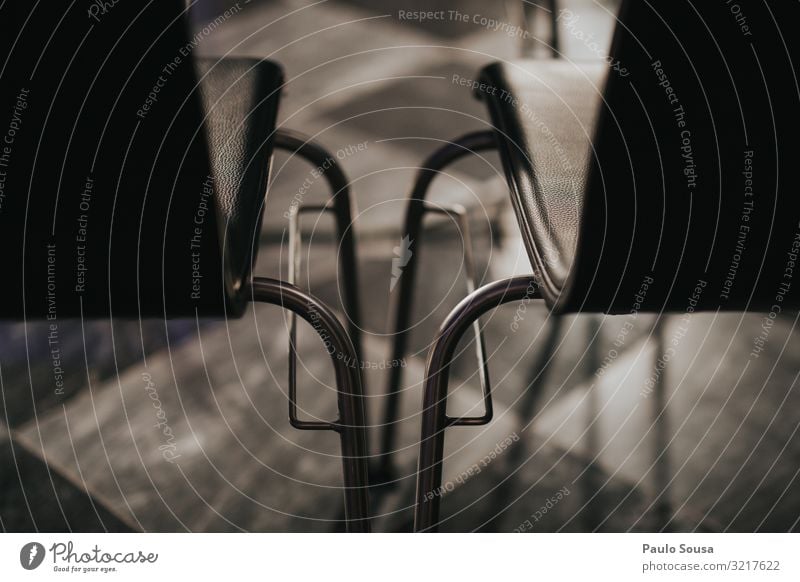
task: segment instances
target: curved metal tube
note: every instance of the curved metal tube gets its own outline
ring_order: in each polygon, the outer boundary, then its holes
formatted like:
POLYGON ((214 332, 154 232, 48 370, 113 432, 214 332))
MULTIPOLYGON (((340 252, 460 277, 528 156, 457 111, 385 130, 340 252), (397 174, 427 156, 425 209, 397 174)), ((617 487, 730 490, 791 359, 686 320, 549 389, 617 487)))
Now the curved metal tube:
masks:
POLYGON ((275 132, 274 147, 296 154, 317 168, 322 168, 324 176, 331 190, 332 208, 336 218, 340 254, 339 259, 340 276, 343 282, 344 292, 344 306, 347 314, 349 335, 353 342, 358 358, 353 361, 361 362, 362 348, 357 256, 353 212, 354 207, 348 179, 336 157, 309 136, 293 130, 280 129, 275 132))
MULTIPOLYGON (((434 179, 446 166, 474 152, 495 149, 497 146, 494 131, 478 131, 461 136, 434 152, 422 165, 417 175, 408 203, 404 231, 410 241, 409 252, 409 261, 403 271, 403 275, 399 283, 399 294, 394 309, 392 361, 401 361, 407 352, 408 331, 413 303, 413 294, 420 249, 419 243, 423 217, 426 210, 425 201, 429 187, 434 179)), ((383 481, 391 480, 394 472, 392 454, 395 447, 397 418, 399 410, 399 394, 404 368, 400 366, 393 366, 390 370, 390 374, 386 392, 386 398, 380 447, 380 462, 379 473, 383 481)))
POLYGON ((414 531, 436 531, 439 519, 440 501, 439 490, 441 486, 445 430, 451 423, 446 410, 450 365, 459 341, 475 320, 488 311, 510 302, 541 298, 537 282, 533 275, 529 275, 501 280, 487 285, 477 290, 461 301, 445 320, 430 351, 426 368, 420 447, 417 475, 415 519, 414 531))
POLYGON ((356 354, 354 346, 335 314, 323 303, 311 295, 288 283, 272 279, 255 277, 250 284, 249 294, 252 300, 276 305, 290 310, 306 320, 317 332, 325 343, 334 365, 340 418, 331 427, 340 434, 344 482, 345 515, 348 531, 357 532, 366 532, 370 531, 369 510, 368 452, 364 400, 361 383, 360 368, 352 365, 356 354))

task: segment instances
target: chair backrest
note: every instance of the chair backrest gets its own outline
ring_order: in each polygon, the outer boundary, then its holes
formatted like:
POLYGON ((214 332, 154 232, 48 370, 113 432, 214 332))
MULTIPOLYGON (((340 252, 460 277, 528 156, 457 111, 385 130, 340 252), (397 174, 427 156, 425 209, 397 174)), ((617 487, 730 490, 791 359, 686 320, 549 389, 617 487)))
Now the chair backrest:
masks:
POLYGON ((238 292, 246 272, 225 269, 225 240, 215 197, 215 177, 211 168, 193 57, 197 39, 189 38, 184 0, 102 3, 26 2, 11 0, 0 7, 0 91, 3 95, 0 116, 0 242, 6 279, 0 291, 0 319, 72 317, 167 317, 239 314, 244 303, 238 292))
POLYGON ((748 0, 710 2, 694 0, 625 0, 622 6, 610 55, 620 65, 610 70, 595 131, 590 169, 576 257, 566 291, 555 308, 565 311, 599 311, 604 312, 714 310, 781 311, 800 307, 800 197, 798 193, 798 133, 800 129, 800 87, 798 83, 800 3, 795 1, 768 2, 748 0))

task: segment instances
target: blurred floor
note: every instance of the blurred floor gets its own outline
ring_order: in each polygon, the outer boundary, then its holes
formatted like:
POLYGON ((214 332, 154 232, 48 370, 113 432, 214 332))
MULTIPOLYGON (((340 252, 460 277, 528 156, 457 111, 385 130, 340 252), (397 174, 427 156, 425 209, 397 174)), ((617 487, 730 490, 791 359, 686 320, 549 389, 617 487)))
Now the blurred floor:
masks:
MULTIPOLYGON (((800 349, 793 316, 777 322, 761 357, 748 356, 763 319, 759 315, 693 316, 665 372, 661 392, 645 389, 659 351, 651 318, 642 315, 623 337, 624 318, 567 317, 534 401, 524 404, 534 363, 553 321, 541 306, 528 306, 520 330, 510 328, 518 307, 513 304, 483 318, 491 360, 496 419, 486 427, 449 430, 444 482, 454 484, 443 503, 446 531, 788 530, 797 528, 800 505, 796 476, 800 452, 795 415, 800 349), (502 453, 467 480, 461 475, 499 446, 502 453)), ((4 326, 1 358, 6 420, 0 427, 1 524, 4 529, 210 531, 329 531, 341 528, 340 463, 335 435, 294 431, 287 421, 287 318, 279 308, 260 306, 238 321, 190 323, 96 322, 63 330, 75 349, 65 356, 66 393, 54 397, 46 365, 44 327, 4 326), (166 449, 161 410, 175 439, 166 449), (148 381, 156 387, 159 407, 155 409, 148 381)), ((472 78, 484 63, 518 56, 520 39, 467 21, 417 22, 398 18, 398 10, 449 8, 448 3, 328 1, 313 4, 283 1, 242 3, 240 11, 202 40, 199 50, 206 54, 234 53, 274 58, 285 66, 287 82, 280 125, 310 133, 337 153, 350 176, 357 199, 367 360, 377 369, 389 358, 388 324, 393 247, 400 243, 405 198, 419 163, 446 139, 488 126, 483 106, 452 78, 472 78)), ((461 239, 451 224, 438 223, 425 233, 411 352, 406 360, 396 487, 376 504, 376 530, 409 530, 424 358, 437 325, 464 294, 461 239)), ((461 203, 470 208, 481 282, 530 271, 510 210, 499 161, 493 154, 460 162, 435 182, 432 200, 461 203)), ((277 154, 268 201, 258 275, 285 277, 286 210, 299 196, 305 204, 324 200, 327 191, 305 163, 277 154)), ((305 217, 304 286, 333 306, 340 303, 329 217, 305 217)), ((331 419, 335 412, 330 363, 310 329, 300 333, 300 404, 305 415, 331 419)), ((560 34, 566 59, 599 58, 586 36, 608 47, 614 4, 576 0, 562 5, 581 17, 560 34)), ((474 364, 465 357, 456 362, 450 413, 464 413, 481 405, 474 364)), ((516 17, 505 3, 458 2, 459 12, 511 23, 516 17)), ((366 373, 371 420, 378 420, 388 372, 369 368, 366 373)), ((663 337, 674 338, 681 319, 672 317, 661 324, 663 337)))

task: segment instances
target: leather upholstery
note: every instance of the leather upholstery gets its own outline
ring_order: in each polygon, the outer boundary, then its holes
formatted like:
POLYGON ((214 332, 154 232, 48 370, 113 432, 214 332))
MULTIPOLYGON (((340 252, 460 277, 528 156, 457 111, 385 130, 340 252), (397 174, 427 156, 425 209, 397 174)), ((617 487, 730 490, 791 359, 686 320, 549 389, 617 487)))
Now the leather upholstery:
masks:
POLYGON ((196 62, 184 18, 185 4, 180 0, 167 0, 145 6, 120 2, 96 21, 87 17, 85 6, 76 5, 62 11, 41 4, 7 3, 0 18, 0 43, 9 59, 0 79, 1 120, 17 119, 12 151, 5 171, 4 194, 0 211, 0 240, 9 281, 0 293, 0 318, 237 316, 247 303, 241 292, 249 271, 262 213, 282 74, 277 64, 246 59, 196 62))
POLYGON ((495 63, 483 71, 484 80, 499 90, 484 93, 500 141, 503 160, 521 229, 547 304, 557 312, 607 312, 723 310, 780 312, 800 308, 800 283, 795 263, 800 246, 800 201, 796 187, 800 94, 795 63, 800 59, 800 42, 792 29, 800 19, 800 3, 739 2, 748 19, 746 31, 724 3, 690 3, 685 0, 653 3, 624 1, 610 55, 620 71, 607 67, 601 100, 584 67, 540 62, 495 63))
POLYGON ((257 248, 270 168, 277 110, 282 84, 282 71, 278 65, 269 61, 236 57, 220 59, 197 59, 197 66, 203 100, 211 166, 215 179, 217 208, 226 248, 224 272, 230 275, 229 296, 236 299, 236 312, 241 309, 248 298, 240 296, 238 292, 247 281, 253 260, 253 251, 257 248))
POLYGON ((552 301, 562 293, 574 258, 589 164, 591 138, 601 95, 605 66, 601 64, 576 66, 564 61, 519 61, 493 64, 483 70, 481 81, 491 89, 477 95, 486 99, 497 132, 501 156, 509 181, 513 204, 533 267, 540 280, 543 293, 552 301))

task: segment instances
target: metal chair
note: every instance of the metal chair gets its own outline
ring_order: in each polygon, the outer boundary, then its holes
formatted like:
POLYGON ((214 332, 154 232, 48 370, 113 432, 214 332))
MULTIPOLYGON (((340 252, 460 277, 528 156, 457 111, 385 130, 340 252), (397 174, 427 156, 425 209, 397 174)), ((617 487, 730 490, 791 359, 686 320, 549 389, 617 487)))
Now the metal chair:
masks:
POLYGON ((249 302, 271 303, 291 310, 289 412, 291 423, 299 429, 337 431, 341 440, 346 523, 350 531, 369 531, 366 422, 360 373, 356 258, 349 185, 334 156, 302 135, 275 129, 282 78, 281 68, 273 62, 242 58, 196 59, 186 25, 186 4, 181 0, 147 3, 120 3, 92 18, 81 5, 59 7, 11 2, 0 7, 2 116, 6 141, 0 155, 3 189, 0 198, 0 242, 8 277, 1 293, 0 318, 8 320, 47 319, 57 337, 58 320, 69 318, 234 318, 242 316, 249 302), (252 277, 273 148, 289 149, 323 170, 333 192, 326 209, 335 213, 350 337, 331 309, 290 282, 252 277), (335 369, 339 418, 328 423, 298 419, 294 368, 294 313, 308 321, 325 341, 335 369))
MULTIPOLYGON (((404 268, 404 276, 393 305, 394 318, 392 322, 392 358, 400 360, 407 355, 416 276, 424 218, 428 214, 447 214, 456 220, 464 238, 464 258, 468 292, 475 290, 475 268, 469 236, 469 220, 462 206, 448 207, 427 204, 427 193, 433 181, 446 167, 471 154, 498 148, 493 131, 476 131, 459 137, 436 151, 423 162, 417 175, 409 199, 403 233, 409 239, 408 260, 404 268)), ((390 372, 387 385, 382 427, 380 433, 380 449, 375 477, 378 482, 391 487, 396 478, 393 453, 395 449, 402 380, 404 372, 403 367, 395 367, 390 372)), ((546 17, 549 23, 549 39, 545 45, 549 56, 557 58, 561 57, 559 40, 558 5, 557 0, 548 0, 547 7, 513 0, 506 3, 508 12, 515 15, 522 29, 531 30, 539 17, 546 17)), ((552 354, 562 326, 555 318, 545 342, 547 348, 538 362, 547 362, 552 354)), ((476 325, 475 330, 477 356, 481 361, 481 380, 484 390, 487 385, 487 376, 483 364, 483 340, 476 325)), ((531 56, 535 48, 542 48, 532 35, 527 35, 521 40, 520 57, 531 56)), ((535 378, 542 369, 537 364, 530 377, 535 378)))
MULTIPOLYGON (((757 311, 773 316, 800 307, 800 289, 794 278, 800 244, 800 201, 792 188, 797 139, 800 92, 794 60, 800 57, 800 42, 792 29, 800 14, 798 3, 741 2, 734 14, 726 4, 627 0, 622 5, 610 55, 603 65, 579 65, 563 61, 516 61, 490 64, 479 75, 494 132, 462 138, 433 156, 423 172, 435 171, 472 149, 498 148, 509 186, 512 203, 535 274, 494 282, 473 292, 454 309, 440 328, 427 361, 416 496, 415 531, 435 531, 439 524, 440 496, 427 495, 441 486, 444 436, 448 426, 485 424, 491 420, 491 387, 485 386, 486 414, 473 418, 451 418, 446 411, 449 365, 459 339, 487 311, 511 302, 541 299, 553 313, 690 313, 694 311, 757 311)), ((412 199, 408 215, 409 232, 417 226, 420 203, 412 199)), ((754 338, 756 355, 764 339, 754 338)))

